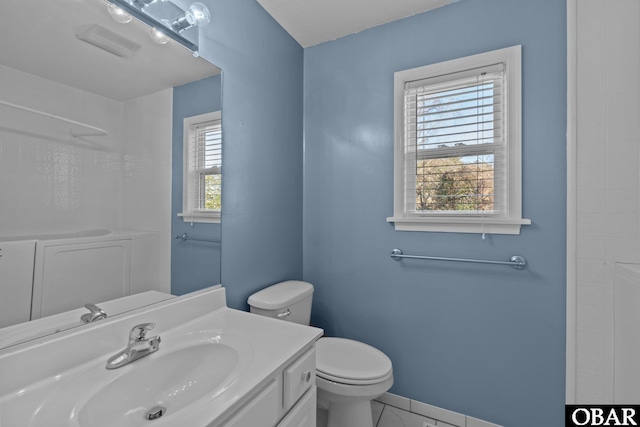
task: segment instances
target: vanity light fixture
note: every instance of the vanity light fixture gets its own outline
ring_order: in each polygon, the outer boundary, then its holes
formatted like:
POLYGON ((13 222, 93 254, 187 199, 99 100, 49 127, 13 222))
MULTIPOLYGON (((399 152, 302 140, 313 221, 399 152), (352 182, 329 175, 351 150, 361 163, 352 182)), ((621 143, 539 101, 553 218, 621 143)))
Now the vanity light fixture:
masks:
MULTIPOLYGON (((132 21, 133 17, 125 12, 122 8, 108 2, 108 10, 113 19, 120 23, 126 24, 132 21)), ((155 27, 149 27, 148 33, 151 39, 156 43, 162 45, 167 44, 169 40, 165 33, 155 27)), ((158 0, 135 0, 130 3, 141 8, 156 2, 158 0)), ((161 20, 161 22, 165 27, 170 27, 169 21, 165 19, 161 20)))
POLYGON ((199 2, 191 4, 190 8, 181 15, 176 18, 171 24, 171 28, 175 31, 179 33, 187 29, 195 26, 200 27, 206 26, 210 21, 210 13, 207 7, 203 4, 199 2))
POLYGON ((141 9, 156 2, 158 0, 128 0, 131 4, 140 9, 141 9))
POLYGON ((109 13, 119 22, 126 22, 118 20, 122 14, 138 19, 149 27, 148 33, 155 43, 165 44, 172 39, 192 51, 197 57, 198 47, 199 27, 207 25, 210 21, 211 15, 207 7, 199 2, 193 3, 186 11, 177 5, 174 0, 105 0, 109 5, 109 13), (184 31, 191 28, 194 30, 184 31))

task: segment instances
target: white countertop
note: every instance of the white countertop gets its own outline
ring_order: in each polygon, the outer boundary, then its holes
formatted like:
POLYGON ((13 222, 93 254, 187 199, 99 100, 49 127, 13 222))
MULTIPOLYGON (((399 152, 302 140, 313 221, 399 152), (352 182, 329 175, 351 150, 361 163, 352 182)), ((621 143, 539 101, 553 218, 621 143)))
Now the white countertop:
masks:
MULTIPOLYGON (((156 324, 152 334, 162 336, 160 350, 146 358, 162 357, 163 351, 171 351, 173 343, 184 339, 185 334, 205 331, 242 342, 241 348, 253 353, 243 362, 242 371, 234 381, 225 385, 224 391, 209 394, 189 405, 187 410, 169 414, 153 422, 154 427, 182 425, 192 427, 215 425, 211 423, 224 418, 242 406, 254 391, 266 384, 277 371, 300 355, 321 336, 323 330, 255 315, 226 307, 226 296, 224 288, 217 287, 161 302, 139 310, 97 323, 91 328, 79 328, 11 347, 0 352, 0 426, 78 426, 77 421, 69 418, 60 420, 48 419, 45 425, 34 416, 48 400, 61 395, 67 386, 91 369, 108 380, 108 375, 119 375, 119 369, 101 372, 108 357, 125 348, 130 328, 138 323, 151 322, 156 324)), ((128 365, 131 369, 145 363, 144 357, 128 365)), ((89 396, 93 390, 85 390, 89 396)))

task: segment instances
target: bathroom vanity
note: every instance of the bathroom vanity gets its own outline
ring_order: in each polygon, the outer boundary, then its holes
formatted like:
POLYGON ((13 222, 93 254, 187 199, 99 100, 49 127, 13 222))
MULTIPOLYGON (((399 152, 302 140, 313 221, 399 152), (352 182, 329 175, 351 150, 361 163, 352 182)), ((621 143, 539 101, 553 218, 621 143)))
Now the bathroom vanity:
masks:
POLYGON ((7 348, 0 352, 0 425, 33 427, 46 426, 103 427, 117 425, 121 427, 145 426, 234 427, 314 427, 316 422, 315 341, 323 334, 320 329, 276 320, 228 308, 224 287, 216 287, 161 302, 109 319, 101 320, 91 327, 74 329, 7 348), (158 350, 115 369, 106 369, 107 359, 127 347, 132 327, 153 322, 153 338, 162 337, 158 350))

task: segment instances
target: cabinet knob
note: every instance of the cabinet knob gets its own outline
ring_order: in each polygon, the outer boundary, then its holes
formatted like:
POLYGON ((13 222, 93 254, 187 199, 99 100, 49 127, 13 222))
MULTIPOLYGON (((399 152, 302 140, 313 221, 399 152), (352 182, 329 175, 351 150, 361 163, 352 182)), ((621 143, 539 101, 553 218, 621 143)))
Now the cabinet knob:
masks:
POLYGON ((312 371, 308 370, 304 372, 303 371, 302 376, 303 382, 307 382, 308 383, 311 379, 311 372, 312 371))

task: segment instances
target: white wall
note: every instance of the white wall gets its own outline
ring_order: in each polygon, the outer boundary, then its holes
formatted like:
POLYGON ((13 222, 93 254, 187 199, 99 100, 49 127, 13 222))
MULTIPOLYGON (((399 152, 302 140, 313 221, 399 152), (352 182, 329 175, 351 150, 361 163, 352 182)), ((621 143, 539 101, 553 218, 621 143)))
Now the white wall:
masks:
POLYGON ((139 283, 131 292, 139 292, 152 289, 170 292, 170 227, 172 90, 168 89, 123 103, 63 85, 9 68, 0 66, 0 100, 43 111, 104 129, 109 136, 71 137, 68 124, 0 105, 0 237, 22 236, 103 228, 114 230, 133 229, 159 232, 155 241, 143 239, 132 242, 132 284, 139 283), (136 268, 146 275, 155 268, 158 274, 136 283, 136 268))
POLYGON ((147 278, 145 283, 132 276, 132 283, 139 283, 136 291, 157 290, 170 293, 171 221, 171 182, 172 120, 173 90, 167 89, 162 91, 126 102, 124 119, 125 124, 124 167, 124 227, 130 229, 152 231, 158 232, 157 239, 134 240, 132 250, 134 256, 133 263, 139 266, 138 271, 144 272, 147 278), (158 272, 155 279, 147 273, 154 270, 158 272))
POLYGON ((577 5, 577 269, 576 400, 580 403, 610 403, 613 398, 613 271, 615 262, 640 262, 640 181, 638 172, 640 165, 640 3, 636 0, 578 0, 577 5))
POLYGON ((69 231, 96 228, 116 229, 121 227, 122 198, 122 126, 123 104, 5 67, 0 67, 0 100, 21 105, 96 126, 109 131, 109 136, 76 138, 70 136, 68 124, 0 105, 0 198, 2 205, 0 212, 0 236, 10 236, 69 231))

